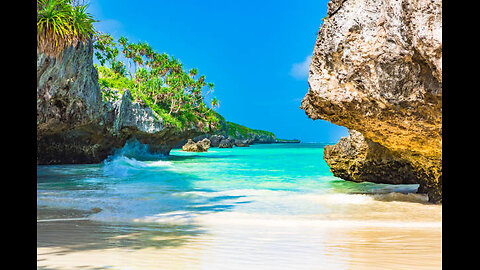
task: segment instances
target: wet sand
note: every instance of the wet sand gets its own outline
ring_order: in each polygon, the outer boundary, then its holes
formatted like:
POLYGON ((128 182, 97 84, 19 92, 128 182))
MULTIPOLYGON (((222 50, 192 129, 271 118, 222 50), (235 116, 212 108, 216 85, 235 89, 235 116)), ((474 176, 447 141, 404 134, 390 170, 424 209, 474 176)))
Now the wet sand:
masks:
POLYGON ((37 224, 37 261, 39 269, 361 269, 441 269, 442 253, 442 230, 438 223, 411 224, 406 226, 378 222, 371 227, 363 223, 344 221, 319 222, 302 218, 289 220, 285 222, 267 218, 247 217, 212 214, 196 219, 198 226, 165 224, 163 225, 139 226, 123 224, 107 224, 89 221, 80 221, 46 222, 37 224), (242 218, 246 222, 237 222, 242 218))

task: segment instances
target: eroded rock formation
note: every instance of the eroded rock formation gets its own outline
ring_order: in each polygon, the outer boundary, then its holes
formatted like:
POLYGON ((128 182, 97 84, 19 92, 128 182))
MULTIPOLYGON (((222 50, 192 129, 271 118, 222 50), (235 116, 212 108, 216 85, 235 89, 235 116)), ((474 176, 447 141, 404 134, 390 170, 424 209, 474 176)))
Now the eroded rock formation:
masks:
POLYGON ((245 139, 243 140, 237 139, 234 140, 234 145, 237 147, 249 147, 251 143, 252 145, 253 139, 245 139))
POLYGON ((210 140, 206 138, 204 138, 204 139, 197 142, 195 142, 191 139, 188 139, 187 143, 182 146, 182 150, 184 151, 193 152, 207 152, 210 147, 210 140))
POLYGON ((442 3, 438 0, 386 0, 333 0, 329 2, 327 16, 319 31, 309 70, 309 90, 302 102, 301 107, 311 119, 323 119, 361 133, 369 147, 360 147, 352 157, 365 156, 370 163, 377 159, 382 163, 387 155, 395 166, 343 166, 337 167, 333 164, 346 164, 348 150, 339 150, 349 139, 341 140, 337 146, 325 150, 327 163, 332 164, 331 170, 347 180, 357 180, 389 183, 402 172, 408 171, 410 181, 414 181, 420 184, 419 191, 426 192, 431 202, 441 202, 442 174, 442 3), (373 154, 377 151, 384 151, 377 157, 373 154), (399 173, 392 173, 395 169, 399 173), (337 170, 346 170, 341 173, 337 170))
POLYGON ((349 136, 341 138, 336 145, 329 145, 324 148, 324 159, 330 167, 334 175, 343 179, 351 181, 360 182, 366 181, 377 183, 400 184, 414 184, 418 183, 417 175, 414 174, 410 162, 392 152, 380 144, 365 138, 358 132, 354 130, 349 130, 349 136))
POLYGON ((115 102, 102 102, 102 96, 98 81, 98 75, 93 65, 93 47, 91 42, 84 43, 80 42, 75 46, 69 46, 57 57, 48 56, 42 53, 37 53, 37 164, 57 164, 96 163, 100 162, 113 152, 114 148, 121 148, 127 140, 135 140, 148 145, 149 150, 154 153, 168 154, 175 144, 183 140, 200 135, 206 131, 200 127, 193 127, 185 130, 181 130, 165 126, 161 117, 156 115, 149 107, 133 102, 129 90, 124 91, 122 98, 115 102))
POLYGON ((218 147, 221 148, 233 148, 234 142, 234 140, 228 137, 223 139, 222 139, 219 144, 218 147))
POLYGON ((37 53, 37 163, 42 164, 75 163, 85 163, 98 162, 107 156, 110 149, 116 146, 115 141, 104 135, 106 130, 102 122, 104 113, 101 94, 98 83, 98 76, 93 64, 93 44, 80 42, 75 46, 66 47, 58 57, 47 56, 43 53, 37 53))

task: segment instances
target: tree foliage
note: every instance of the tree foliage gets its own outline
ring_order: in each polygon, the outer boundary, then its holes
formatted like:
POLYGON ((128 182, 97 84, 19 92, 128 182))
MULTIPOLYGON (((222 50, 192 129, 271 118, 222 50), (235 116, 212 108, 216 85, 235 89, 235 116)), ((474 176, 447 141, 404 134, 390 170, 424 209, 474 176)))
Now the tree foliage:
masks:
MULTIPOLYGON (((158 53, 147 42, 130 43, 126 37, 121 37, 116 41, 109 34, 99 34, 94 46, 96 57, 100 63, 99 71, 100 77, 99 82, 105 88, 124 87, 130 90, 136 102, 147 105, 163 118, 170 125, 181 128, 187 127, 201 123, 205 129, 214 128, 218 123, 218 119, 212 109, 219 106, 219 101, 213 96, 211 109, 205 103, 205 96, 214 91, 214 84, 206 81, 205 75, 198 76, 198 71, 195 67, 186 72, 179 60, 164 53, 158 53), (126 66, 123 61, 127 62, 126 66)), ((111 92, 104 92, 104 95, 110 95, 111 92)), ((116 90, 123 92, 124 88, 116 90)))
POLYGON ((91 14, 86 11, 87 6, 70 0, 37 0, 37 51, 45 53, 49 55, 56 56, 67 46, 72 45, 76 45, 78 42, 90 40, 95 33, 93 24, 95 20, 91 14))

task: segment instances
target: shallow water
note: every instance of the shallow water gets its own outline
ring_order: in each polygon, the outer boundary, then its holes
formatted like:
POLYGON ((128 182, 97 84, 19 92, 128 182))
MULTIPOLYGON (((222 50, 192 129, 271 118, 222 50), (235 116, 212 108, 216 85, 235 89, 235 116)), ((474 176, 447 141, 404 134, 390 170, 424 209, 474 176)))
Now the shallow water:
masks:
POLYGON ((220 149, 212 148, 206 153, 189 153, 174 149, 168 157, 148 154, 142 145, 131 143, 101 164, 85 165, 37 166, 37 261, 39 269, 441 269, 442 206, 428 203, 425 195, 415 193, 418 185, 384 185, 369 183, 352 183, 334 177, 323 159, 323 144, 289 144, 255 145, 245 148, 220 149))

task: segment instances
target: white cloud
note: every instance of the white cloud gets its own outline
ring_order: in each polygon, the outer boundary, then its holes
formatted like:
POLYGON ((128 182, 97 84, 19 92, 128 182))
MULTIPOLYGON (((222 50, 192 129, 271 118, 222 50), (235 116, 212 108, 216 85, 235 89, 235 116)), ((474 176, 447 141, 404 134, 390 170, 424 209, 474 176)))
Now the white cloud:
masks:
POLYGON ((311 55, 307 56, 303 62, 298 63, 294 63, 290 71, 290 75, 297 79, 304 79, 308 78, 309 64, 310 66, 311 59, 311 55))

